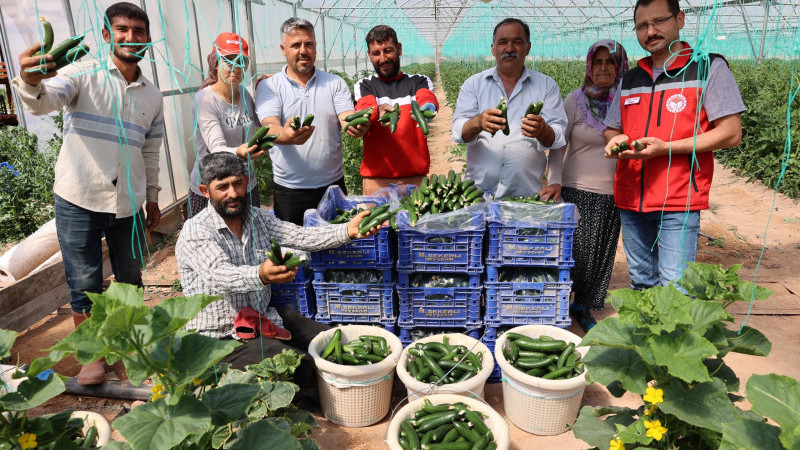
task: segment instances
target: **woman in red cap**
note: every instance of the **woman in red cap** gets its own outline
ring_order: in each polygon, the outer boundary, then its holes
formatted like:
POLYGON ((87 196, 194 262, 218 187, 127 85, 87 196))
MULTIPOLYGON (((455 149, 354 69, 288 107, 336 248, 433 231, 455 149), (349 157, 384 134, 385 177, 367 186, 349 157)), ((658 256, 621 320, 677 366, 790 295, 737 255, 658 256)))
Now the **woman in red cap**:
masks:
MULTIPOLYGON (((207 154, 224 151, 237 154, 242 160, 255 159, 264 154, 257 146, 247 147, 247 143, 259 126, 253 99, 242 84, 249 65, 248 42, 235 33, 223 32, 216 38, 214 48, 208 57, 208 75, 195 96, 195 135, 196 161, 190 177, 189 208, 189 217, 194 216, 207 206, 207 199, 199 192, 199 173, 198 162, 207 154)), ((248 163, 250 176, 248 191, 252 206, 260 206, 257 183, 251 164, 248 163)))

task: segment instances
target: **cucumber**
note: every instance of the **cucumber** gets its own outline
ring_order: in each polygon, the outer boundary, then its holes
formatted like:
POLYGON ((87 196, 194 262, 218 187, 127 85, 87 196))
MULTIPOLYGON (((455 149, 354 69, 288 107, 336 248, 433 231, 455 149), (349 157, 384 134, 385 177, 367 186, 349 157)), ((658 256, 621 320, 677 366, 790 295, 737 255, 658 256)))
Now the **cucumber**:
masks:
POLYGON ((373 111, 373 107, 371 107, 363 110, 357 111, 350 115, 346 116, 344 120, 347 122, 350 122, 358 118, 359 118, 371 115, 372 111, 373 111))
POLYGON ((412 100, 411 105, 412 109, 411 114, 412 119, 416 121, 423 134, 423 135, 427 136, 429 131, 428 124, 427 126, 427 121, 423 115, 420 109, 419 105, 416 100, 412 100))
POLYGON ((348 121, 343 130, 344 131, 346 132, 348 128, 352 127, 356 127, 363 124, 369 123, 369 119, 370 120, 368 116, 363 116, 354 119, 350 121, 348 121))
POLYGON ((311 126, 311 125, 313 122, 314 118, 314 114, 310 114, 306 116, 307 117, 303 120, 302 127, 304 127, 311 126))
POLYGON ((339 343, 341 339, 341 329, 337 328, 334 332, 333 336, 331 340, 325 348, 321 355, 322 358, 326 358, 333 353, 335 348, 339 343))
POLYGON ((307 261, 307 257, 304 255, 299 255, 301 256, 296 256, 291 258, 284 261, 283 265, 289 269, 294 269, 294 268, 299 266, 307 261))
POLYGON ((40 50, 36 52, 33 56, 38 56, 46 54, 50 51, 53 45, 54 36, 52 26, 43 16, 39 18, 40 20, 42 28, 43 44, 40 50))
POLYGON ((394 103, 394 109, 389 119, 390 127, 390 131, 392 134, 396 131, 399 120, 400 114, 400 107, 398 103, 394 103))
POLYGON ((270 125, 265 125, 255 131, 253 136, 248 142, 248 148, 258 144, 266 135, 269 130, 270 125))
POLYGON ((64 67, 77 61, 84 56, 89 53, 90 50, 88 46, 84 44, 76 46, 75 48, 69 50, 65 56, 57 60, 56 61, 56 67, 52 70, 59 70, 64 67))
POLYGON ((77 46, 83 41, 85 35, 77 35, 66 39, 51 49, 49 53, 53 58, 54 62, 66 55, 68 51, 77 46))

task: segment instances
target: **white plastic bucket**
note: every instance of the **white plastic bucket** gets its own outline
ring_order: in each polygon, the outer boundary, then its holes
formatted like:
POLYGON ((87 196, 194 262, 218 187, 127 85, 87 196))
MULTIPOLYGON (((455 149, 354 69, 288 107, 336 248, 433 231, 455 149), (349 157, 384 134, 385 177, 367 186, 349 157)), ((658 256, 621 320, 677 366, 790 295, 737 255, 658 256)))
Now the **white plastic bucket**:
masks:
MULTIPOLYGON (((503 356, 502 349, 506 341, 506 335, 504 332, 495 342, 495 356, 502 371, 503 395, 504 408, 507 416, 517 427, 529 433, 540 435, 556 435, 569 430, 568 426, 574 423, 577 417, 586 383, 585 373, 572 378, 561 380, 550 380, 528 375, 512 366, 503 356)), ((525 325, 506 330, 535 338, 544 335, 578 345, 581 341, 580 337, 570 332, 553 326, 541 325, 525 325)), ((588 351, 588 347, 579 347, 575 349, 584 357, 588 351)))
POLYGON ((484 421, 491 431, 498 450, 507 450, 509 446, 509 428, 508 424, 502 416, 489 405, 481 400, 453 394, 434 394, 423 398, 419 398, 410 402, 397 411, 389 423, 386 441, 390 449, 395 450, 403 450, 398 441, 401 422, 410 417, 423 406, 425 399, 429 400, 434 405, 445 403, 453 403, 460 402, 464 403, 473 411, 480 412, 484 417, 484 421))
POLYGON ((494 367, 494 358, 486 345, 476 339, 460 333, 449 333, 429 336, 413 342, 403 350, 397 365, 397 374, 406 387, 411 400, 431 394, 456 394, 471 397, 483 397, 484 386, 494 367), (418 381, 408 372, 407 367, 409 356, 408 349, 417 343, 442 342, 444 335, 448 337, 450 345, 463 345, 474 353, 481 352, 482 356, 481 362, 482 366, 481 370, 473 377, 460 382, 435 386, 431 384, 418 381))
POLYGON ((111 428, 107 420, 101 415, 97 413, 89 411, 74 411, 71 415, 72 418, 79 418, 84 421, 82 429, 84 436, 91 426, 95 426, 98 432, 95 447, 101 447, 105 445, 110 441, 111 435, 111 428))
POLYGON ((341 327, 343 344, 355 340, 364 334, 385 337, 390 354, 381 362, 360 366, 341 365, 324 360, 320 355, 335 333, 336 328, 321 333, 312 340, 308 350, 316 365, 321 406, 324 416, 330 421, 339 425, 349 427, 359 427, 368 426, 382 420, 388 412, 390 407, 394 370, 401 353, 402 345, 398 337, 383 328, 365 325, 346 325, 341 327))

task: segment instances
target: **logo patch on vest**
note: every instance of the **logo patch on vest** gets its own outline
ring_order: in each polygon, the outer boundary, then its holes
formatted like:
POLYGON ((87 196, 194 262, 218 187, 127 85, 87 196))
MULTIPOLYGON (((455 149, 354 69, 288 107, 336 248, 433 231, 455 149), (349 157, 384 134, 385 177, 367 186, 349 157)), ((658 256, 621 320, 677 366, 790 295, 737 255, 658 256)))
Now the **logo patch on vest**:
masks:
POLYGON ((670 97, 666 102, 666 109, 670 112, 674 114, 678 113, 684 110, 688 104, 686 97, 681 94, 675 94, 670 97))
POLYGON ((629 97, 625 99, 624 104, 626 106, 630 105, 637 104, 640 102, 640 97, 629 97))

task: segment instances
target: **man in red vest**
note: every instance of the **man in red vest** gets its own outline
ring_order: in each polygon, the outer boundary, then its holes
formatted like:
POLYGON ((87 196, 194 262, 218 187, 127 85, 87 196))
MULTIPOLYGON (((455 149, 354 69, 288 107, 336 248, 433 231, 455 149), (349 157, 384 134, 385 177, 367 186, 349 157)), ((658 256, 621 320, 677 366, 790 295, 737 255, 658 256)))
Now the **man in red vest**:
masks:
POLYGON ((639 44, 652 55, 637 62, 639 66, 627 72, 605 119, 606 156, 618 159, 614 187, 615 203, 620 210, 623 241, 633 288, 640 289, 666 284, 681 277, 688 262, 695 260, 699 234, 700 211, 708 208, 708 198, 714 170, 713 150, 738 146, 742 135, 740 115, 745 109, 738 87, 723 56, 694 49, 679 39, 685 16, 676 0, 638 0, 634 9, 634 28, 639 44), (636 144, 636 148, 626 149, 623 143, 636 144))

